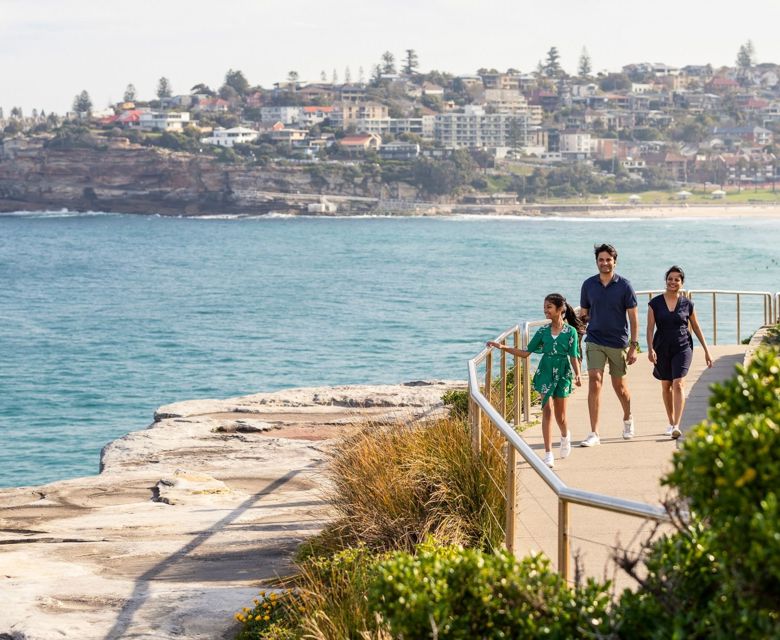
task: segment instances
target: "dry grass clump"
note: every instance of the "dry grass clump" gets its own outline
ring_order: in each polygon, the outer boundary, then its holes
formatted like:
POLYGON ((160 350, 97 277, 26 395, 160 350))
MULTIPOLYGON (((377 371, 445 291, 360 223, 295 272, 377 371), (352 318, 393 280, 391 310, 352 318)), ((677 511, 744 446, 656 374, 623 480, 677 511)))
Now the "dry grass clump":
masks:
POLYGON ((309 544, 308 551, 317 554, 362 544, 374 551, 395 550, 413 551, 415 546, 429 536, 443 543, 493 549, 502 542, 505 505, 500 487, 504 486, 505 466, 498 447, 486 442, 480 455, 473 453, 468 426, 462 419, 446 418, 430 422, 388 426, 368 424, 339 443, 331 454, 328 471, 332 487, 328 496, 338 515, 336 520, 309 544))

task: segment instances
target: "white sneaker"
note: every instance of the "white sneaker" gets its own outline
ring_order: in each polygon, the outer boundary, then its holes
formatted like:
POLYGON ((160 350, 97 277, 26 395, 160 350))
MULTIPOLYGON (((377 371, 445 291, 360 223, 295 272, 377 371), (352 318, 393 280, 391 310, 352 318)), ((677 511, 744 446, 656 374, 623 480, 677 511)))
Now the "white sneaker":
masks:
POLYGON ((671 424, 670 424, 667 428, 665 432, 665 435, 671 438, 675 428, 675 426, 671 424))
POLYGON ((672 439, 678 439, 682 434, 681 430, 679 426, 675 425, 672 430, 671 434, 670 434, 672 439))
POLYGON ((597 433, 591 432, 585 440, 581 441, 579 446, 584 447, 592 447, 600 444, 600 438, 597 433))
POLYGON ((561 459, 565 458, 569 456, 571 452, 571 435, 564 436, 566 437, 561 437, 560 442, 559 455, 561 459))
POLYGON ((543 459, 545 464, 550 468, 554 468, 554 458, 553 453, 550 451, 545 453, 545 455, 543 459))
POLYGON ((629 420, 624 420, 623 425, 623 438, 627 440, 634 437, 634 422, 633 417, 631 414, 628 419, 629 420))

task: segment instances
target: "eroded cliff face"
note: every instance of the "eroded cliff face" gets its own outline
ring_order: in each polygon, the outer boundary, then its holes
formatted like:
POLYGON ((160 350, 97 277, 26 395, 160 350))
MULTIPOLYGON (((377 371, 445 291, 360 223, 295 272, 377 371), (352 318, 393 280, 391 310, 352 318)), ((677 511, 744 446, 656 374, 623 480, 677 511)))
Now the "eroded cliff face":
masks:
POLYGON ((362 213, 374 210, 381 199, 416 198, 417 192, 407 184, 383 184, 378 174, 366 173, 350 166, 318 165, 251 167, 221 163, 210 157, 133 145, 122 139, 109 142, 102 148, 77 148, 65 150, 46 148, 42 139, 14 139, 0 145, 0 211, 60 209, 177 215, 236 214, 256 215, 271 212, 307 212, 309 204, 319 201, 321 194, 338 205, 338 213, 362 213))

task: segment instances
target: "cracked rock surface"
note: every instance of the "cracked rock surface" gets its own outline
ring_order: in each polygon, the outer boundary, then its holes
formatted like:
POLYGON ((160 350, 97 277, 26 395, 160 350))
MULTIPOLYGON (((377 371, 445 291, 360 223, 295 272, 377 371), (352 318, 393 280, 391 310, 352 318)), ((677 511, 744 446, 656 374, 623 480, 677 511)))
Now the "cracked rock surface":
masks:
POLYGON ((135 638, 153 640, 180 638, 210 640, 233 637, 237 629, 232 614, 251 603, 264 581, 291 571, 290 557, 301 540, 319 531, 328 520, 330 511, 322 496, 326 450, 341 435, 360 424, 405 421, 441 411, 441 394, 463 383, 435 381, 393 385, 295 389, 222 400, 192 400, 158 408, 154 423, 144 430, 133 432, 107 445, 101 455, 101 474, 34 487, 0 489, 0 638, 23 640, 135 638))

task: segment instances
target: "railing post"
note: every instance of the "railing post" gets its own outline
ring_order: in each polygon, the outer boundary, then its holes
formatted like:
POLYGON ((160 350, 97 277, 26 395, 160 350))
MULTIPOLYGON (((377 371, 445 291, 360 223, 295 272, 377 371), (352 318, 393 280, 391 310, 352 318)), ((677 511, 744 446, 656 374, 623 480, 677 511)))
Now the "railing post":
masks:
POLYGON ((737 338, 736 343, 737 345, 741 344, 741 304, 740 295, 738 292, 736 295, 736 311, 737 333, 737 338))
MULTIPOLYGON (((493 404, 492 393, 492 366, 493 356, 492 349, 489 349, 485 361, 486 370, 485 375, 485 385, 484 396, 491 405, 493 404)), ((480 439, 482 436, 483 426, 485 429, 490 422, 485 415, 486 419, 484 424, 480 420, 480 439)))
POLYGON ((472 447, 475 454, 479 454, 481 450, 481 410, 475 401, 469 396, 469 422, 471 431, 472 447))
POLYGON ((558 504, 558 573, 567 583, 570 579, 570 564, 569 559, 570 555, 569 526, 569 502, 563 499, 559 499, 558 504))
MULTIPOLYGON (((530 409, 531 399, 530 376, 530 358, 524 358, 521 366, 522 372, 523 398, 523 414, 525 422, 530 422, 530 409)), ((528 332, 528 327, 526 323, 523 330, 522 341, 522 348, 523 350, 527 349, 529 339, 528 332)))
MULTIPOLYGON (((521 360, 520 356, 514 355, 514 378, 513 401, 513 418, 515 429, 520 424, 521 418, 521 409, 520 394, 522 387, 522 379, 520 367, 521 360)), ((520 348, 520 332, 519 328, 514 331, 514 347, 518 349, 520 348)))
POLYGON ((717 345, 717 313, 716 298, 716 294, 714 291, 712 294, 713 318, 713 345, 717 345))
POLYGON ((516 555, 519 550, 519 546, 517 538, 518 534, 518 528, 516 524, 518 513, 517 472, 517 451, 511 444, 507 444, 506 451, 506 503, 505 526, 505 543, 508 551, 516 555))
MULTIPOLYGON (((507 381, 507 362, 506 351, 502 349, 500 357, 500 393, 501 391, 500 408, 502 417, 507 418, 506 403, 507 381)), ((504 340, 502 344, 506 345, 506 340, 504 340)))

